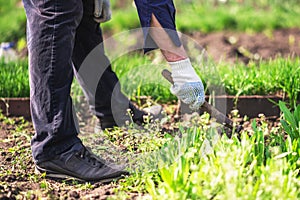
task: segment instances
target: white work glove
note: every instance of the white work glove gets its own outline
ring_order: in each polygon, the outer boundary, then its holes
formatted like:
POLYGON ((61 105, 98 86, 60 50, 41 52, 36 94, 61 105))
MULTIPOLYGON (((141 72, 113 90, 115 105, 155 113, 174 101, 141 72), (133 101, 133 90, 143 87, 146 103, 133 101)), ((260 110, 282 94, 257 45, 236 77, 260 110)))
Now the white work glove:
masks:
POLYGON ((204 86, 203 85, 201 80, 193 68, 189 59, 187 57, 187 59, 175 62, 169 62, 170 65, 172 70, 172 77, 174 84, 170 89, 171 93, 177 96, 180 100, 186 104, 188 104, 191 109, 196 111, 197 110, 201 107, 205 100, 204 86))
POLYGON ((110 7, 110 0, 94 0, 94 20, 99 23, 103 23, 109 21, 111 19, 111 15, 112 13, 110 7))

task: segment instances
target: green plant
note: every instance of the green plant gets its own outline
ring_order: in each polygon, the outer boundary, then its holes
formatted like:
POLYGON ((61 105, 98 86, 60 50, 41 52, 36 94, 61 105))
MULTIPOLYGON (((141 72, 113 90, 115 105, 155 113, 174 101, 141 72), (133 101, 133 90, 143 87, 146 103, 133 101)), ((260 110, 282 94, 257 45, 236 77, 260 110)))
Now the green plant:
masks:
POLYGON ((28 65, 26 60, 15 62, 4 63, 4 59, 0 60, 0 72, 1 70, 0 77, 0 97, 29 97, 29 82, 28 69, 28 65))
POLYGON ((299 165, 300 161, 300 105, 296 106, 293 112, 290 111, 286 106, 284 102, 279 102, 279 106, 281 110, 283 113, 283 119, 279 122, 281 122, 283 128, 287 134, 287 137, 285 141, 285 146, 284 144, 283 148, 289 161, 295 168, 299 165))
MULTIPOLYGON (((136 171, 133 176, 136 183, 143 183, 146 185, 138 191, 147 191, 153 199, 266 199, 291 199, 300 197, 299 188, 300 190, 299 173, 299 148, 298 144, 299 136, 299 106, 292 112, 280 101, 280 106, 284 114, 284 120, 286 125, 281 124, 286 130, 287 136, 284 132, 281 126, 270 127, 264 116, 260 116, 259 123, 253 120, 251 130, 243 131, 239 140, 235 136, 232 140, 225 137, 214 139, 217 134, 207 121, 201 120, 194 124, 192 119, 191 128, 185 128, 179 125, 179 132, 180 138, 175 137, 165 144, 161 146, 160 154, 156 154, 155 161, 158 167, 150 172, 144 171, 136 171)), ((152 166, 154 165, 150 162, 143 162, 152 166)), ((125 184, 129 184, 126 179, 125 184)))
POLYGON ((280 121, 284 129, 291 138, 292 140, 300 138, 300 103, 298 106, 297 105, 292 113, 286 106, 284 102, 280 101, 279 104, 279 106, 282 112, 283 112, 284 117, 285 118, 280 121))
POLYGON ((241 138, 241 142, 234 140, 233 141, 223 138, 213 145, 213 151, 201 157, 200 149, 196 148, 191 155, 189 150, 176 162, 171 165, 165 166, 157 171, 162 180, 153 181, 150 177, 147 180, 146 189, 154 199, 227 199, 231 198, 238 199, 255 199, 259 198, 263 199, 276 198, 282 199, 295 197, 300 195, 298 191, 299 187, 296 173, 286 159, 277 156, 273 154, 266 161, 264 155, 264 144, 260 144, 261 138, 261 134, 260 130, 256 129, 253 133, 258 135, 259 139, 252 139, 244 133, 241 138), (255 133, 258 130, 260 133, 255 133))

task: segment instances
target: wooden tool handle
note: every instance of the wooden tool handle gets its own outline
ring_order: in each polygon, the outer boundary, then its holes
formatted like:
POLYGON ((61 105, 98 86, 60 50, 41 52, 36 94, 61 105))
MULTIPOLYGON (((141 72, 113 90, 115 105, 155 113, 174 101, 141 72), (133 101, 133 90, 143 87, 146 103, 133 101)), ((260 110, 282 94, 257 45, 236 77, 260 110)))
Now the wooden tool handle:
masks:
POLYGON ((173 86, 174 82, 171 75, 173 74, 169 71, 170 70, 164 69, 162 72, 163 77, 167 80, 168 80, 173 86))

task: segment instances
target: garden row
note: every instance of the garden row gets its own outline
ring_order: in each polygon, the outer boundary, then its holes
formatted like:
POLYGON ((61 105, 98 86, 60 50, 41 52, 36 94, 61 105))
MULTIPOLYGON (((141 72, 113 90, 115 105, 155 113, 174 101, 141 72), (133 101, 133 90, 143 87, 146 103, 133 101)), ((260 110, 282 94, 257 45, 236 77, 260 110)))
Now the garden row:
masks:
POLYGON ((0 122, 1 126, 0 133, 1 166, 0 173, 0 197, 4 198, 31 199, 39 198, 54 199, 66 198, 89 199, 95 198, 107 199, 131 199, 138 197, 146 199, 246 199, 300 199, 300 182, 299 178, 300 156, 300 105, 291 112, 281 101, 280 107, 284 115, 280 123, 272 124, 263 116, 251 121, 246 121, 250 126, 244 128, 239 137, 235 135, 230 139, 225 136, 220 138, 215 124, 209 120, 209 115, 195 116, 187 123, 171 122, 167 132, 163 132, 160 123, 146 125, 142 129, 133 125, 126 128, 116 128, 110 131, 89 133, 83 131, 79 135, 87 146, 91 147, 92 151, 106 159, 110 159, 116 162, 128 164, 131 175, 109 185, 85 183, 80 183, 74 180, 58 181, 47 179, 42 175, 34 174, 34 166, 31 159, 30 140, 34 132, 30 123, 19 119, 7 118, 0 114, 0 122), (4 133, 9 130, 9 134, 4 133))
MULTIPOLYGON (((266 61, 261 61, 258 63, 251 63, 247 65, 239 63, 234 65, 218 63, 218 65, 214 65, 208 62, 208 65, 195 65, 196 70, 203 80, 206 90, 207 95, 215 96, 227 94, 236 96, 247 95, 278 95, 285 99, 288 99, 290 105, 295 106, 300 99, 300 57, 286 59, 282 58, 266 61)), ((166 63, 153 64, 149 58, 139 54, 135 54, 130 56, 123 56, 117 59, 113 63, 113 67, 120 79, 123 91, 131 98, 137 100, 142 96, 151 96, 153 100, 164 103, 172 101, 176 99, 169 91, 170 84, 162 78, 161 73, 162 69, 167 68, 166 63)), ((8 63, 0 62, 0 97, 29 97, 28 65, 26 61, 8 63)), ((81 89, 75 81, 72 89, 74 98, 82 96, 81 89)))

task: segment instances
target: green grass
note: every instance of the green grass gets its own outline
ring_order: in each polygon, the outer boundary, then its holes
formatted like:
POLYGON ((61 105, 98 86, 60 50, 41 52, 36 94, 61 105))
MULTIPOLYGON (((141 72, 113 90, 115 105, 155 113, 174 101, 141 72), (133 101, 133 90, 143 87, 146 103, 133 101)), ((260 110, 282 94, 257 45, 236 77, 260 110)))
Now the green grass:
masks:
MULTIPOLYGON (((261 61, 258 63, 251 63, 247 65, 240 63, 233 65, 226 63, 220 63, 216 65, 211 62, 207 62, 209 65, 202 66, 194 64, 195 69, 201 77, 207 90, 207 94, 211 94, 215 91, 216 94, 223 94, 219 91, 224 91, 228 94, 237 96, 244 95, 262 95, 275 94, 282 91, 290 100, 290 105, 294 106, 297 100, 300 101, 300 57, 294 58, 278 58, 273 60, 261 61)), ((116 73, 120 78, 120 81, 124 92, 132 98, 145 95, 154 97, 153 99, 169 101, 174 100, 174 96, 169 91, 170 84, 164 80, 160 74, 163 68, 168 68, 167 63, 162 63, 154 65, 148 57, 142 57, 142 55, 134 55, 132 56, 123 56, 114 61, 113 66, 116 73)))
MULTIPOLYGON (((265 61, 261 61, 258 63, 251 63, 247 65, 243 64, 237 64, 232 66, 227 64, 221 63, 216 67, 216 71, 207 69, 203 75, 204 79, 212 85, 216 85, 221 86, 221 84, 225 86, 225 90, 228 94, 237 95, 245 95, 256 94, 260 95, 275 94, 276 92, 283 91, 287 97, 289 97, 291 106, 296 106, 296 101, 300 101, 300 57, 294 58, 279 58, 272 60, 265 61), (217 74, 219 77, 218 79, 217 74)), ((200 67, 199 73, 201 76, 202 72, 200 67)))
POLYGON ((29 82, 28 69, 28 65, 26 60, 22 61, 5 63, 3 59, 1 60, 0 61, 0 72, 1 70, 0 77, 0 97, 29 97, 29 82))
POLYGON ((162 79, 161 71, 165 68, 165 64, 153 64, 149 58, 139 54, 128 55, 119 58, 113 62, 113 67, 120 80, 123 90, 127 95, 133 99, 137 97, 144 96, 151 96, 153 100, 165 102, 171 101, 177 99, 169 91, 170 84, 163 78, 162 79))
POLYGON ((1 2, 0 0, 0 42, 14 41, 18 41, 18 39, 26 37, 25 36, 26 19, 24 9, 22 5, 20 0, 12 0, 6 1, 2 0, 1 2))
MULTIPOLYGON (((228 94, 237 96, 244 95, 262 95, 275 94, 280 92, 289 98, 291 107, 297 104, 295 103, 300 100, 300 57, 294 58, 278 58, 273 60, 261 61, 258 63, 251 63, 247 65, 240 63, 233 65, 222 63, 216 65, 210 63, 205 67, 195 64, 196 70, 201 77, 207 90, 207 94, 212 94, 215 90, 215 94, 222 94, 218 91, 224 91, 228 94)), ((160 74, 163 68, 169 68, 165 62, 159 62, 153 65, 151 57, 144 56, 140 54, 130 54, 119 58, 113 61, 113 67, 120 80, 123 92, 135 101, 142 96, 151 96, 154 101, 167 102, 176 100, 176 97, 170 93, 169 89, 170 85, 160 74)), ((0 77, 0 97, 29 97, 28 71, 26 61, 6 64, 2 61, 0 65, 1 72, 0 77)), ((82 95, 80 87, 75 83, 72 88, 73 96, 77 97, 82 95)))

